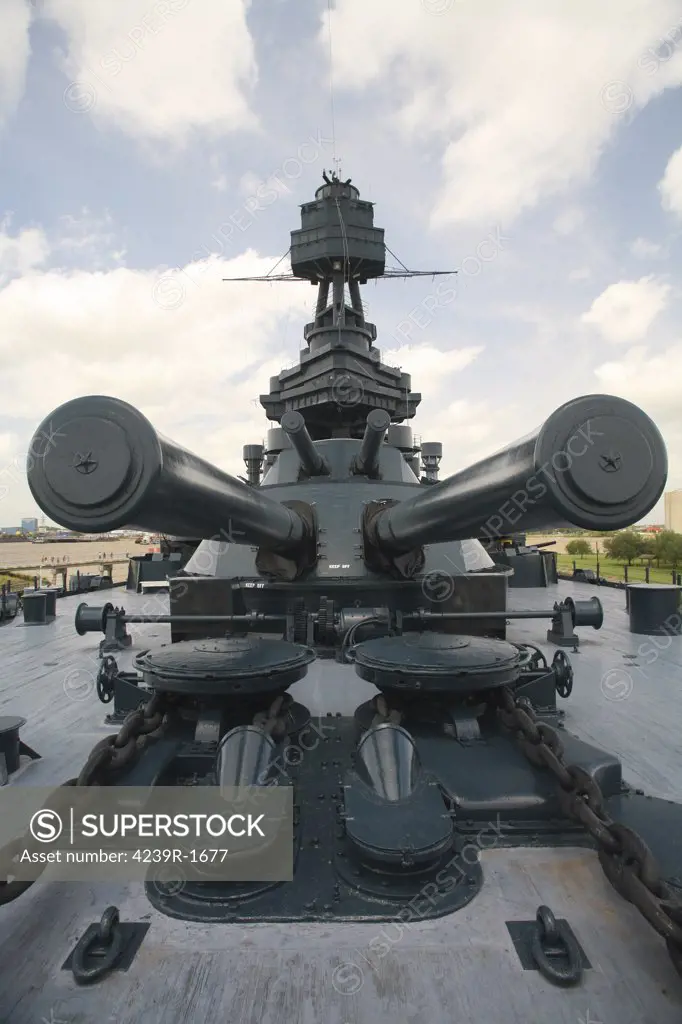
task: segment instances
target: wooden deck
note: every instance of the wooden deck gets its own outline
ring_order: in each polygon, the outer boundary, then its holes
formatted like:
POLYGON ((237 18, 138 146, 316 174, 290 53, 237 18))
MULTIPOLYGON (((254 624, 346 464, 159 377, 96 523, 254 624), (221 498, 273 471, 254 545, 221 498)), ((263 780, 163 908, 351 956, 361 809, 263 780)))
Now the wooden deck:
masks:
MULTIPOLYGON (((568 849, 492 849, 483 853, 484 888, 468 907, 447 918, 415 924, 397 938, 384 958, 370 951, 382 928, 375 925, 195 925, 167 919, 151 908, 139 884, 73 885, 39 882, 15 902, 0 908, 0 1024, 179 1024, 230 1020, 242 1024, 392 1024, 468 1020, 489 1024, 528 1024, 545 1020, 563 1024, 678 1024, 682 1018, 682 981, 673 970, 661 940, 609 886, 592 851, 568 849), (523 972, 511 944, 504 921, 531 919, 542 902, 569 920, 593 965, 575 990, 556 989, 534 971, 523 972), (149 921, 152 925, 129 971, 113 973, 93 987, 79 988, 61 965, 81 933, 112 903, 119 906, 122 920, 149 921)), ((600 632, 582 627, 579 653, 567 652, 575 670, 574 694, 564 703, 566 729, 622 758, 625 780, 649 793, 682 802, 681 746, 682 637, 652 638, 630 635, 623 591, 562 582, 545 590, 510 590, 510 604, 516 608, 546 608, 569 594, 577 599, 600 597, 606 620, 600 632)), ((28 720, 21 737, 43 756, 11 780, 16 785, 54 785, 76 774, 96 740, 108 731, 94 688, 101 634, 76 635, 73 622, 80 596, 58 600, 56 622, 29 628, 16 621, 0 628, 0 715, 22 715, 28 720)), ((319 661, 292 691, 315 714, 334 709, 347 714, 372 691, 349 668, 319 661)), ((134 646, 116 658, 121 669, 130 667, 135 652, 170 640, 169 625, 129 625, 134 646)), ((114 601, 137 613, 167 613, 169 595, 117 593, 114 601)), ((538 643, 551 661, 555 648, 546 643, 547 620, 520 620, 509 629, 510 638, 538 643)), ((88 595, 88 604, 102 604, 111 598, 104 593, 88 595)))

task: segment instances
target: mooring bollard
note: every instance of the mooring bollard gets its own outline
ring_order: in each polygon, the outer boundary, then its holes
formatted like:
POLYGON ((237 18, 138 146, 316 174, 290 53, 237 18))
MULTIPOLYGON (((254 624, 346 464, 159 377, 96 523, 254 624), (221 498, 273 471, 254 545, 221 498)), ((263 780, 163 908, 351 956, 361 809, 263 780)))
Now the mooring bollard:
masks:
POLYGON ((23 596, 24 625, 34 625, 45 624, 47 621, 47 595, 37 590, 25 592, 23 596))
POLYGON ((650 635, 680 635, 682 631, 682 618, 679 613, 681 586, 666 584, 631 584, 626 591, 631 633, 650 635))
POLYGON ((46 587, 41 589, 38 593, 44 594, 46 598, 46 621, 48 622, 53 620, 56 616, 56 599, 59 592, 60 594, 60 588, 56 587, 46 587))

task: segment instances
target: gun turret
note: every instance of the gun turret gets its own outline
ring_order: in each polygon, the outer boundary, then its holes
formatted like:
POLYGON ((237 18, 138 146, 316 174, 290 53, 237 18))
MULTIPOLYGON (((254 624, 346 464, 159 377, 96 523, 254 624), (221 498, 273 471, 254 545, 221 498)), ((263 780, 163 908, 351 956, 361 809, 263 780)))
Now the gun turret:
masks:
POLYGON ((571 525, 593 530, 616 530, 636 523, 653 508, 663 492, 667 477, 666 447, 656 426, 640 408, 618 397, 593 395, 572 400, 555 411, 540 429, 491 456, 408 499, 379 511, 375 505, 364 521, 368 544, 388 553, 408 552, 422 545, 481 536, 494 537, 509 533, 511 526, 525 531, 556 529, 571 525))
POLYGON ((157 433, 149 421, 137 409, 113 397, 89 396, 63 404, 45 419, 35 434, 30 451, 42 450, 41 456, 29 459, 28 484, 37 503, 50 518, 70 529, 88 533, 106 532, 126 525, 165 534, 220 539, 239 544, 255 544, 276 554, 293 556, 312 543, 313 523, 302 502, 294 502, 295 508, 277 502, 157 433))

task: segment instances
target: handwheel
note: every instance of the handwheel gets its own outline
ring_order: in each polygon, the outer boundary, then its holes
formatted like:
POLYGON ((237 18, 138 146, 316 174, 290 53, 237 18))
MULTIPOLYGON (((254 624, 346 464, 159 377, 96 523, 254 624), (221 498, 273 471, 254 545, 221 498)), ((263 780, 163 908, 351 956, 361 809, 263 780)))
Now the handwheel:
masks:
POLYGON ((566 698, 571 694, 573 687, 573 670, 570 662, 566 654, 563 650, 558 650, 555 654, 552 663, 552 667, 555 677, 555 685, 556 691, 562 698, 566 698))
POLYGON ((106 656, 103 660, 102 664, 98 673, 96 684, 98 697, 102 703, 108 703, 114 698, 114 681, 118 673, 117 663, 112 656, 106 656))

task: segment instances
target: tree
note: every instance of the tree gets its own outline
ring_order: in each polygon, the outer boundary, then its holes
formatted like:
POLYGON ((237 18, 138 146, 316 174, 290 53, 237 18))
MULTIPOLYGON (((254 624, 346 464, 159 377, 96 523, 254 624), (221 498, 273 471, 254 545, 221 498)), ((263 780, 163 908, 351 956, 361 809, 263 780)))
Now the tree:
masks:
POLYGON ((682 562, 682 535, 673 531, 663 530, 655 537, 655 556, 659 565, 662 562, 675 568, 682 562))
POLYGON ((644 559, 650 562, 656 555, 655 539, 651 536, 641 537, 641 546, 639 554, 640 559, 644 559))
POLYGON ((619 532, 604 541, 604 548, 609 559, 617 561, 626 560, 629 566, 641 552, 643 538, 635 530, 629 529, 619 532))
POLYGON ((568 542, 566 546, 566 550, 569 555, 576 555, 582 558, 586 555, 592 554, 592 548, 588 541, 581 539, 575 539, 568 542))

